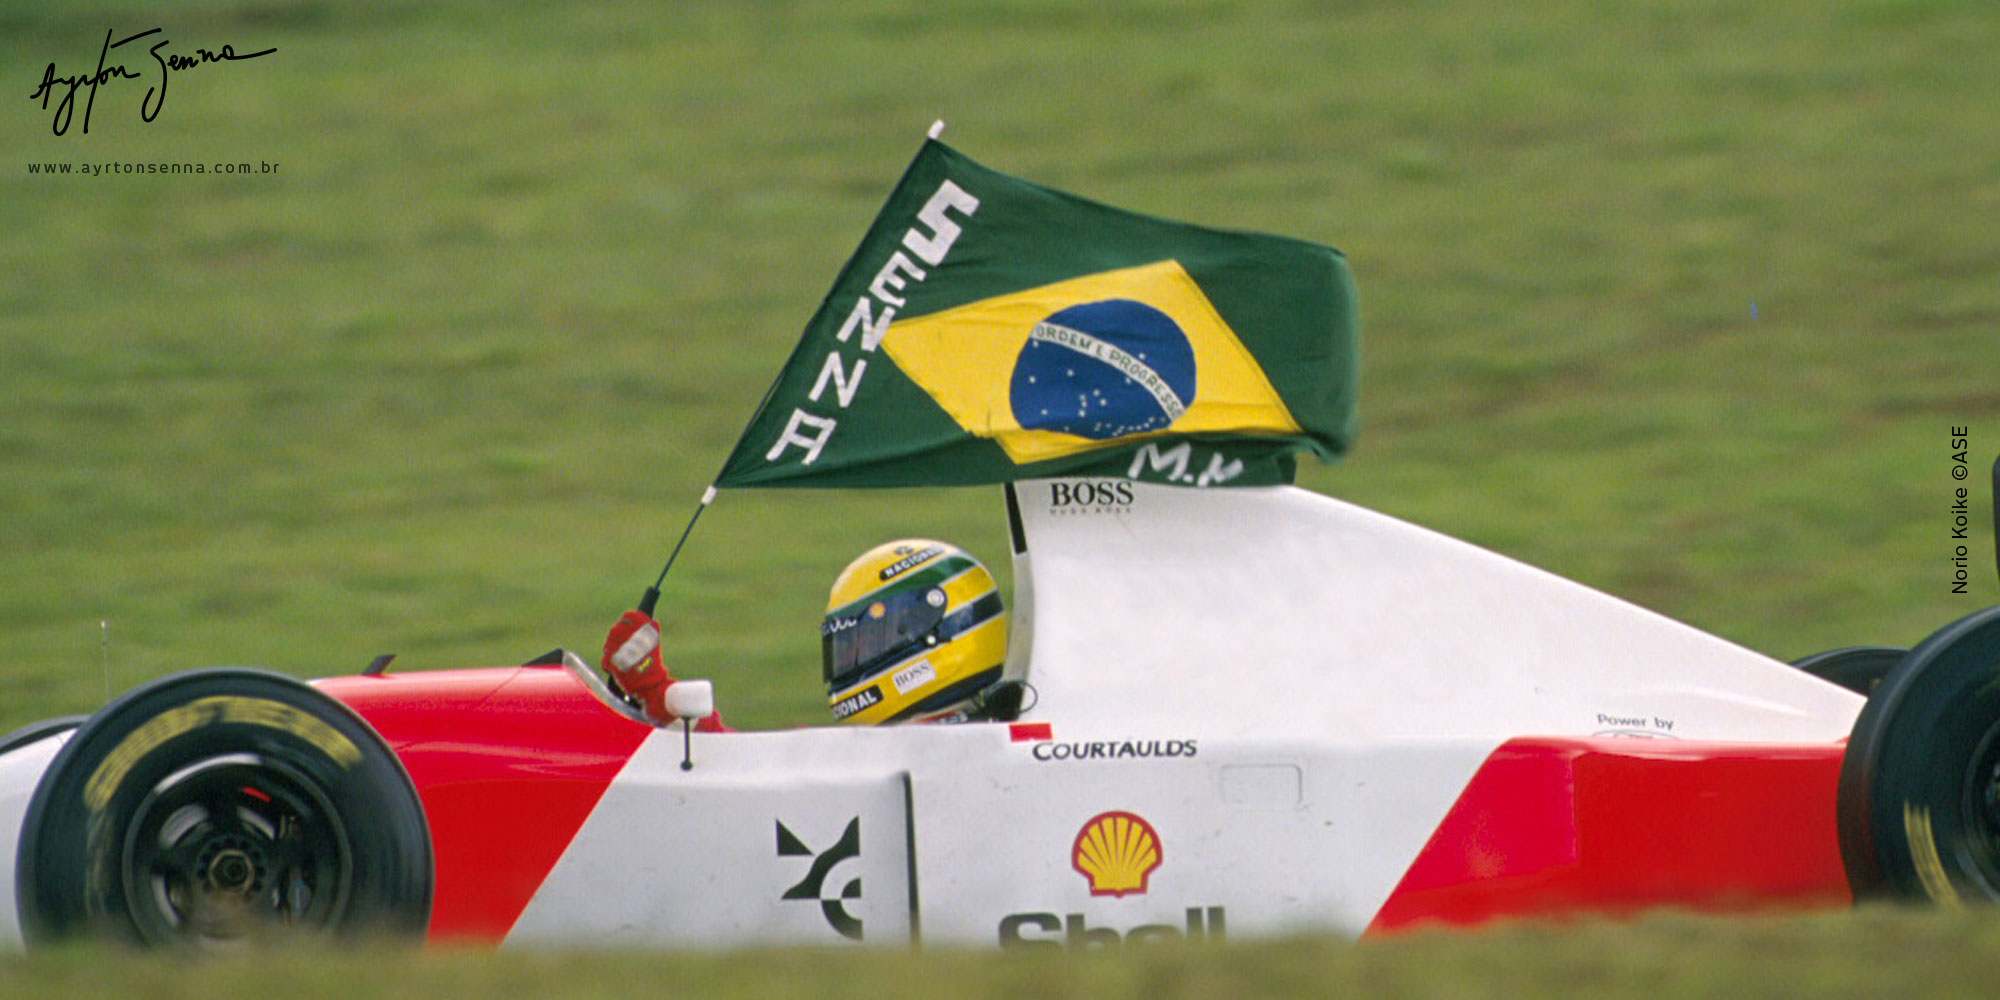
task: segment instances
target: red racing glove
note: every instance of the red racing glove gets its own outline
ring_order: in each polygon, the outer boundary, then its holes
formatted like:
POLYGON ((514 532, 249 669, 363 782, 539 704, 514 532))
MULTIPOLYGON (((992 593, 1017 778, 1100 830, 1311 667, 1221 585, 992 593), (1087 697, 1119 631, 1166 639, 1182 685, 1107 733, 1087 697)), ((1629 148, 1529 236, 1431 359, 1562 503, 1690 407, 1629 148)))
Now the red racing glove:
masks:
POLYGON ((674 681, 664 666, 659 644, 660 623, 642 611, 631 610, 624 613, 610 630, 605 641, 602 667, 626 693, 639 700, 648 716, 661 726, 677 720, 665 705, 665 691, 674 681))

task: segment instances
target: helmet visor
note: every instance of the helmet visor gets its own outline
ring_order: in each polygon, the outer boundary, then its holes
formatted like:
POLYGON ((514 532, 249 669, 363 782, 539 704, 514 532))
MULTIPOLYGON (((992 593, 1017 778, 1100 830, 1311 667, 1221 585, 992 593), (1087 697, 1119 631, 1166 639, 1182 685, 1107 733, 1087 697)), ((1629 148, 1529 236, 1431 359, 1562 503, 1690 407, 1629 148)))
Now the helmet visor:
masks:
POLYGON ((942 588, 930 588, 886 594, 844 613, 830 616, 822 623, 823 674, 830 692, 839 690, 925 646, 927 638, 933 635, 944 617, 946 598, 942 588))

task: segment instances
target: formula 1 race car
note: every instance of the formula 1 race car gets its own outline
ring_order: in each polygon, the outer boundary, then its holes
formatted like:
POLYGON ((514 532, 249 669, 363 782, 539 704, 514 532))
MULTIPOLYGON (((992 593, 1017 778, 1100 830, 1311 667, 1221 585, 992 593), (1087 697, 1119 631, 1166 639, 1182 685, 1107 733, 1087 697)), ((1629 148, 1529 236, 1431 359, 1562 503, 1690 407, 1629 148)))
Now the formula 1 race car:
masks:
POLYGON ((87 931, 149 941, 239 933, 244 915, 313 926, 382 928, 445 939, 690 946, 924 941, 1078 947, 1138 940, 1329 930, 1352 935, 1425 921, 1676 905, 1720 910, 1837 905, 1863 895, 1992 900, 2000 874, 2000 608, 1969 615, 1893 661, 1870 697, 1473 546, 1294 487, 1201 491, 1111 481, 1029 481, 1010 488, 1018 612, 1008 671, 1030 679, 1039 698, 1020 720, 987 724, 695 734, 650 726, 575 655, 559 651, 520 667, 298 681, 223 669, 172 676, 121 698, 93 717, 8 737, 0 757, 0 888, 19 908, 0 908, 0 935, 36 942, 87 931))
POLYGON ((1357 338, 1351 276, 1330 247, 1138 217, 992 172, 933 140, 910 166, 714 482, 719 487, 1004 484, 1014 567, 1013 621, 1003 676, 1035 694, 1013 717, 983 723, 731 733, 690 731, 712 708, 699 681, 667 689, 681 726, 659 729, 577 655, 559 649, 520 666, 398 675, 381 668, 310 683, 235 668, 178 674, 128 693, 92 716, 35 725, 0 740, 0 938, 37 943, 86 933, 151 943, 229 938, 287 926, 488 941, 681 946, 936 942, 1055 948, 1321 930, 1345 934, 1527 914, 1827 906, 1876 895, 1955 901, 2000 899, 2000 607, 1961 618, 1909 651, 1859 647, 1788 665, 1461 541, 1289 485, 1296 451, 1338 456, 1352 437, 1357 338))

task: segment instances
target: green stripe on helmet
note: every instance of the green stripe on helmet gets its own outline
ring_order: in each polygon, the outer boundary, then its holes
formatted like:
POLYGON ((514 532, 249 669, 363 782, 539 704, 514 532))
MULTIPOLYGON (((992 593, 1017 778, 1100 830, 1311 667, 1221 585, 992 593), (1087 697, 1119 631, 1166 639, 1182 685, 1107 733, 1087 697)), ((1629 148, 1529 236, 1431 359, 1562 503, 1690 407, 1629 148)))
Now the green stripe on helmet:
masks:
POLYGON ((857 617, 886 591, 919 590, 940 585, 978 565, 977 561, 968 556, 954 554, 944 556, 904 575, 893 578, 846 605, 828 612, 825 618, 857 617))

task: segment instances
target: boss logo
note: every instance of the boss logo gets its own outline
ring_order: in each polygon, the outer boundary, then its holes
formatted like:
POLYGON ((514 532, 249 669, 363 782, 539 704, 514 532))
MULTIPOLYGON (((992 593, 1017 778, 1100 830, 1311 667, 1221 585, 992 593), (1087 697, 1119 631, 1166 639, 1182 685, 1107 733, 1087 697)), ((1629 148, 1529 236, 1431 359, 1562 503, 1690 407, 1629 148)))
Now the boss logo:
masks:
POLYGON ((1050 482, 1050 505, 1057 508, 1075 506, 1128 508, 1134 501, 1134 491, 1130 480, 1084 480, 1075 482, 1050 482))

